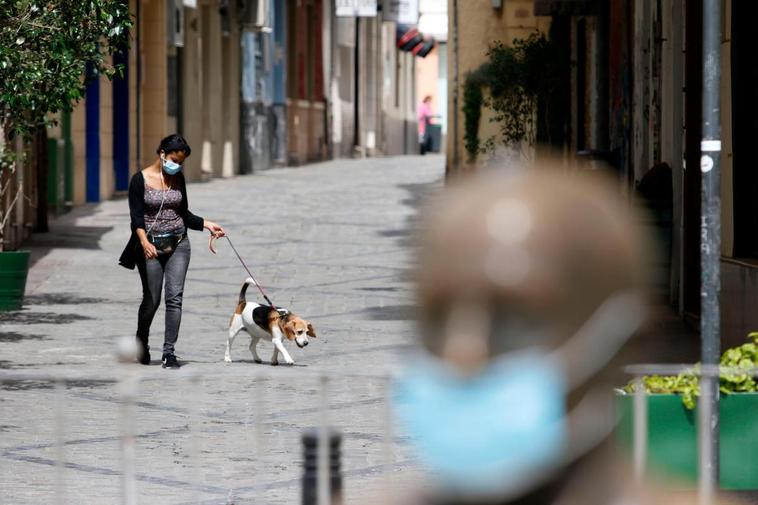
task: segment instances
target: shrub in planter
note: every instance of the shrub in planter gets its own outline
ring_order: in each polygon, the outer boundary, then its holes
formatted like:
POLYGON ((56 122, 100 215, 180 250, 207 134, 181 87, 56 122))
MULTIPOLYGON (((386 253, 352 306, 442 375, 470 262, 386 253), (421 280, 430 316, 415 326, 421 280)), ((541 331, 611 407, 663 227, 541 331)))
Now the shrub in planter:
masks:
MULTIPOLYGON (((720 484, 723 489, 738 490, 758 490, 758 383, 748 370, 758 367, 758 332, 748 334, 748 343, 724 351, 720 361, 723 370, 720 375, 720 459, 721 463, 720 484)), ((697 398, 699 394, 699 377, 696 366, 677 375, 665 376, 655 375, 643 377, 641 383, 647 396, 648 424, 648 438, 647 442, 648 466, 654 474, 660 473, 680 478, 684 485, 693 485, 697 478, 698 455, 697 444, 697 398)), ((631 448, 633 428, 633 407, 635 387, 633 383, 618 391, 617 404, 620 421, 617 434, 623 447, 631 448)))

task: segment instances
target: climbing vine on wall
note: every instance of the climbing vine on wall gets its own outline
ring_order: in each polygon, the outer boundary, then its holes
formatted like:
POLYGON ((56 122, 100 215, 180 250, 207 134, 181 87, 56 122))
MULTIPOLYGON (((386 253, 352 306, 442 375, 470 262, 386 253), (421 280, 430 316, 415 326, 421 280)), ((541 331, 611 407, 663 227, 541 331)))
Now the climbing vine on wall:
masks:
MULTIPOLYGON (((537 115, 537 107, 547 109, 551 93, 555 92, 561 84, 564 64, 550 41, 542 33, 533 33, 527 38, 514 40, 513 46, 507 46, 500 42, 492 44, 487 53, 488 60, 480 67, 466 76, 463 92, 464 135, 465 147, 471 161, 475 160, 478 154, 492 150, 498 145, 513 147, 523 141, 534 144, 536 137, 540 121, 551 121, 549 110, 543 110, 537 115), (484 106, 492 111, 491 121, 498 124, 498 136, 483 140, 479 138, 479 124, 484 106)), ((548 133, 550 128, 541 128, 548 133)))

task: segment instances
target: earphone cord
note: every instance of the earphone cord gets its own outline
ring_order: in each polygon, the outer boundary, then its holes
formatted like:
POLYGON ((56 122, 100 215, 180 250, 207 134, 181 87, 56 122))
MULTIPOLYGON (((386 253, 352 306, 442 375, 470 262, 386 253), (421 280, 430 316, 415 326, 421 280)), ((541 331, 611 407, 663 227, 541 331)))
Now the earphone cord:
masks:
MULTIPOLYGON (((145 234, 149 237, 151 231, 155 225, 156 225, 163 207, 165 200, 165 195, 166 191, 162 191, 162 198, 160 206, 155 218, 155 219, 145 234)), ((165 183, 163 179, 163 175, 161 172, 161 176, 162 184, 165 185, 165 183)))

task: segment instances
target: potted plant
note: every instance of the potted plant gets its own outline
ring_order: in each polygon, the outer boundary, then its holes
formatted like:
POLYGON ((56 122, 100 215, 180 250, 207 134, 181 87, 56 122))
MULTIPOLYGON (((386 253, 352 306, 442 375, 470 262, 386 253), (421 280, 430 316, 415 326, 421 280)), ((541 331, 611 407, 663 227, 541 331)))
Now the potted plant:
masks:
MULTIPOLYGON (((721 356, 720 365, 722 369, 719 380, 720 398, 720 486, 728 490, 758 490, 758 382, 752 374, 744 372, 758 367, 758 332, 749 333, 746 344, 726 350, 721 356)), ((654 472, 677 478, 685 485, 694 485, 697 479, 698 456, 697 439, 697 398, 699 394, 699 382, 698 365, 671 376, 652 375, 643 377, 641 383, 646 395, 648 416, 647 464, 654 472)), ((618 391, 617 404, 620 420, 617 433, 622 447, 630 448, 632 443, 635 383, 631 383, 618 391)))
MULTIPOLYGON (((18 246, 18 239, 11 244, 6 235, 16 208, 24 200, 23 185, 25 158, 33 139, 42 150, 47 143, 46 128, 55 122, 53 114, 70 109, 83 96, 85 89, 85 69, 90 69, 86 78, 97 78, 100 74, 112 78, 120 69, 110 64, 110 56, 116 51, 128 49, 128 35, 132 22, 127 3, 120 0, 93 0, 85 2, 63 1, 16 0, 0 2, 0 310, 15 310, 21 306, 29 260, 29 251, 14 251, 18 246)), ((46 177, 46 163, 38 163, 37 177, 46 177)), ((39 195, 40 201, 46 201, 47 195, 39 195)))
POLYGON ((29 262, 29 251, 5 251, 5 230, 14 209, 22 194, 22 188, 16 183, 16 173, 15 152, 6 147, 5 137, 0 138, 0 310, 15 310, 20 309, 26 282, 29 262))

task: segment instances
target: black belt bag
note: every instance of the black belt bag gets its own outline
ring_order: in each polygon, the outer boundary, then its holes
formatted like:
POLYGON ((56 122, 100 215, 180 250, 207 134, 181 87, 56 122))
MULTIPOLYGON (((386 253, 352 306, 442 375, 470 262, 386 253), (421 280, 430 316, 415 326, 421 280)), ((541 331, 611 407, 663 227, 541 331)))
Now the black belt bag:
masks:
POLYGON ((161 255, 172 254, 178 245, 187 235, 184 233, 182 234, 164 234, 154 235, 152 234, 148 235, 148 241, 155 247, 158 254, 161 255))

